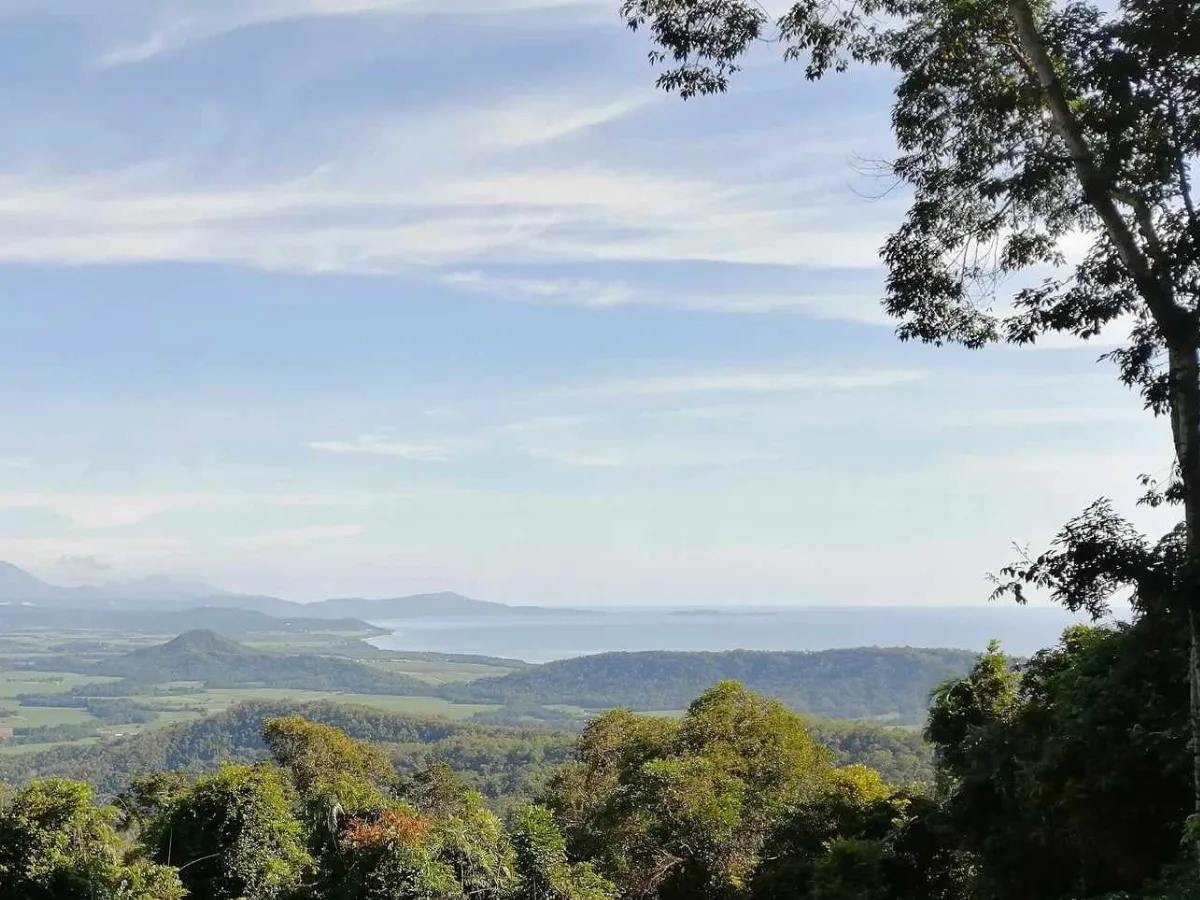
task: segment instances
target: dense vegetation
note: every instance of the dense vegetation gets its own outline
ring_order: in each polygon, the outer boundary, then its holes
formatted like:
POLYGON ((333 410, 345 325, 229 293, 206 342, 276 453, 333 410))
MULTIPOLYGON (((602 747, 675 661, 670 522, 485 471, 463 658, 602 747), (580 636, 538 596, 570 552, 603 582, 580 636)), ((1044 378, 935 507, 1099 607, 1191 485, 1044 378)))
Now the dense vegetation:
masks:
MULTIPOLYGON (((337 703, 251 703, 241 704, 221 714, 97 745, 66 746, 18 756, 0 757, 0 780, 17 785, 39 777, 58 776, 85 781, 106 797, 117 793, 136 777, 162 770, 212 771, 225 761, 256 762, 264 758, 266 749, 261 739, 262 723, 272 717, 299 714, 310 720, 336 727, 352 737, 384 747, 399 771, 407 772, 436 763, 448 764, 469 783, 501 806, 531 795, 549 774, 551 767, 566 760, 575 737, 565 732, 525 727, 496 727, 392 714, 368 707, 337 703)), ((808 721, 809 730, 839 764, 861 763, 873 766, 897 784, 932 782, 932 754, 915 732, 838 722, 808 721)))
POLYGON ((930 693, 938 683, 967 672, 974 654, 956 650, 862 648, 813 652, 736 651, 719 653, 659 651, 605 654, 552 662, 497 678, 484 678, 462 685, 447 686, 443 694, 457 700, 500 703, 564 704, 592 709, 626 707, 636 710, 675 710, 685 708, 694 696, 723 680, 736 680, 758 692, 779 699, 794 710, 819 716, 839 718, 890 718, 906 722, 922 722, 930 693))

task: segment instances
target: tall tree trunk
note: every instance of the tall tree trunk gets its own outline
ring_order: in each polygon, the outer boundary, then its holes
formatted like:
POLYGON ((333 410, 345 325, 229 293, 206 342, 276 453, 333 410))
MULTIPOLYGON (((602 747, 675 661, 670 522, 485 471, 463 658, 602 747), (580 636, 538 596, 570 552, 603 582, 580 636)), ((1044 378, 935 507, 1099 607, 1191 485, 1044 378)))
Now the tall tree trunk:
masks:
MULTIPOLYGON (((1186 534, 1186 568, 1181 590, 1188 617, 1190 645, 1189 674, 1194 797, 1194 813, 1200 817, 1200 360, 1195 340, 1190 337, 1170 344, 1169 353, 1171 388, 1171 415, 1175 452, 1183 485, 1186 534)), ((1200 847, 1197 846, 1198 864, 1200 864, 1200 847)))

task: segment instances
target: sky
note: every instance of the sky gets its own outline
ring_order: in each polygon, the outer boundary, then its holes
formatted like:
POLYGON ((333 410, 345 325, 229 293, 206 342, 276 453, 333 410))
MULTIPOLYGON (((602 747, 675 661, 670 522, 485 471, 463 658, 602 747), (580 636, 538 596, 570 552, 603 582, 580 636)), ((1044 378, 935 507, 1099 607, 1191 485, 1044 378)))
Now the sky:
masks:
POLYGON ((867 170, 888 152, 889 74, 863 71, 813 87, 769 53, 753 57, 728 96, 683 102, 654 90, 645 37, 623 30, 611 0, 0 0, 0 521, 0 557, 62 584, 166 574, 302 600, 451 590, 516 604, 984 604, 986 575, 1012 559, 1014 543, 1040 548, 1069 517, 1103 494, 1151 532, 1166 530, 1172 513, 1138 510, 1136 475, 1167 470, 1170 436, 1100 362, 1101 344, 973 351, 900 344, 880 306, 879 246, 904 213, 903 192, 883 193, 867 170))

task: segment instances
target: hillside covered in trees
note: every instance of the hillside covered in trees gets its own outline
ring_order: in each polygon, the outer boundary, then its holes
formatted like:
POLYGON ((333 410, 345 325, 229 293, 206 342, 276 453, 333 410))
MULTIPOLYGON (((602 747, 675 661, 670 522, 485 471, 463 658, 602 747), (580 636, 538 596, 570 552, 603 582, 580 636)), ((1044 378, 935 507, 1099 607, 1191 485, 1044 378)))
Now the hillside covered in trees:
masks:
POLYGON ((734 651, 728 653, 657 651, 603 654, 551 662, 496 678, 482 678, 466 684, 446 687, 444 696, 470 702, 564 704, 593 709, 625 707, 637 710, 671 710, 685 708, 696 695, 722 680, 735 680, 800 712, 834 718, 890 718, 907 722, 923 722, 930 692, 943 681, 966 673, 974 654, 961 650, 902 648, 865 648, 808 652, 734 651))
MULTIPOLYGON (((681 711, 700 693, 722 680, 735 680, 802 713, 825 718, 868 719, 915 725, 923 722, 929 693, 943 680, 965 674, 974 656, 967 650, 869 647, 818 651, 736 651, 714 652, 652 651, 600 654, 535 665, 502 659, 380 650, 365 642, 338 638, 309 645, 253 647, 207 629, 189 631, 168 641, 119 653, 96 651, 15 656, 9 665, 113 679, 72 687, 73 697, 132 697, 164 690, 181 693, 180 683, 198 683, 209 689, 261 688, 403 696, 431 696, 462 704, 494 704, 507 708, 494 714, 497 721, 517 722, 536 706, 545 720, 565 724, 573 720, 568 714, 549 715, 547 707, 568 707, 596 712, 620 706, 641 711, 681 711), (457 661, 478 666, 479 678, 439 683, 394 671, 392 667, 420 662, 426 657, 431 661, 457 661)), ((54 693, 38 697, 22 696, 22 703, 56 705, 54 693)))
MULTIPOLYGON (((38 777, 59 776, 87 782, 103 797, 120 793, 133 779, 161 770, 214 771, 224 762, 258 762, 265 758, 267 749, 261 737, 263 723, 273 717, 292 715, 335 727, 352 737, 382 747, 401 773, 435 763, 445 763, 490 799, 506 803, 528 797, 554 766, 567 760, 575 735, 542 728, 497 727, 388 713, 374 708, 340 703, 279 703, 249 702, 210 717, 96 745, 65 746, 30 754, 0 757, 0 781, 20 785, 38 777)), ((932 779, 932 756, 917 732, 836 721, 805 720, 812 735, 841 764, 861 763, 874 767, 896 784, 929 783, 932 779)))
POLYGON ((234 687, 258 685, 305 691, 333 691, 390 694, 424 694, 429 692, 429 686, 420 680, 373 667, 358 661, 325 654, 257 650, 209 630, 192 630, 160 645, 153 645, 95 662, 82 662, 74 655, 53 657, 39 661, 40 668, 56 671, 73 671, 95 676, 111 676, 135 685, 151 685, 175 682, 200 682, 210 687, 234 687))

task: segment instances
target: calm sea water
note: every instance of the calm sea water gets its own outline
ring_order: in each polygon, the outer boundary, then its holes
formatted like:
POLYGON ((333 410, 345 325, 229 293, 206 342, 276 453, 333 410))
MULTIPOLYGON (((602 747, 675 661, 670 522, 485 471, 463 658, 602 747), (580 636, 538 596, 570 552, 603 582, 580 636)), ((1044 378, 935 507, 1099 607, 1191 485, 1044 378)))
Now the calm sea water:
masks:
POLYGON ((528 614, 496 620, 428 619, 376 623, 393 630, 393 634, 372 641, 382 648, 493 655, 539 662, 611 651, 664 650, 809 650, 869 646, 956 647, 981 651, 992 638, 1000 640, 1008 652, 1024 656, 1056 642, 1063 629, 1077 620, 1060 610, 993 605, 974 608, 904 608, 826 607, 776 609, 687 611, 643 608, 598 610, 571 616, 528 614))

